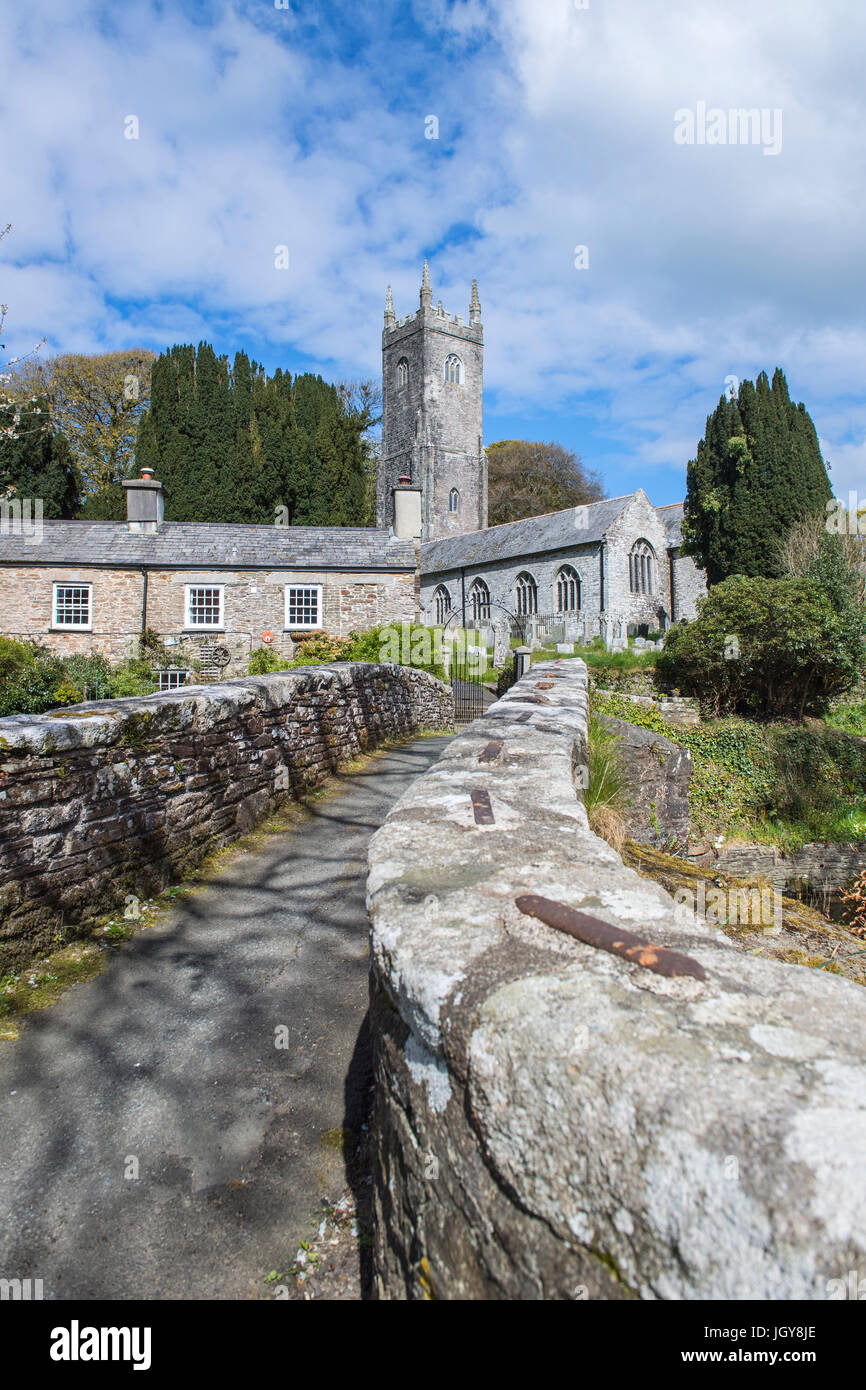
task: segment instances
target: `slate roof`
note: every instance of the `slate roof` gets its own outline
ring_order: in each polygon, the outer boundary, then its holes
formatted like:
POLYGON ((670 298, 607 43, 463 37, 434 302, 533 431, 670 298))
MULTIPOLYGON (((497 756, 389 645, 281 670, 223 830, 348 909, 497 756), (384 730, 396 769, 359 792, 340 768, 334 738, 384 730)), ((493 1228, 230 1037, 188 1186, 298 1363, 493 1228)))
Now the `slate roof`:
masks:
POLYGON ((146 566, 153 569, 296 568, 345 570, 414 571, 415 555, 413 542, 394 539, 386 528, 339 528, 163 522, 153 534, 130 532, 125 522, 72 521, 44 520, 41 542, 23 535, 0 534, 0 564, 61 565, 125 567, 146 566))
POLYGON ((635 494, 623 496, 480 530, 424 543, 421 547, 421 572, 427 574, 478 566, 498 560, 571 547, 600 540, 613 522, 623 511, 635 494))
POLYGON ((684 503, 667 504, 656 508, 666 529, 670 546, 680 545, 682 541, 681 529, 684 510, 684 503))

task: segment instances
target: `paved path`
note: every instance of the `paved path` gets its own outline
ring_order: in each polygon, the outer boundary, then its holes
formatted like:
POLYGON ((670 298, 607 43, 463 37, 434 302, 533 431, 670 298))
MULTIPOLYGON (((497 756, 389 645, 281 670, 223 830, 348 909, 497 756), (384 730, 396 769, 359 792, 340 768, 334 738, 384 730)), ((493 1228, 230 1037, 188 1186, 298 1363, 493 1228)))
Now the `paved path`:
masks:
POLYGON ((364 1036, 369 961, 364 893, 367 841, 403 789, 439 755, 448 738, 434 738, 380 754, 319 803, 292 829, 236 860, 204 889, 174 909, 165 924, 144 931, 116 954, 104 974, 75 988, 24 1027, 18 1042, 0 1046, 0 1277, 42 1278, 46 1298, 236 1298, 263 1296, 263 1275, 291 1264, 300 1240, 315 1231, 314 1213, 323 1195, 334 1197, 347 1182, 342 1160, 322 1136, 357 1123, 358 1103, 369 1077, 364 1036), (276 1049, 276 1028, 287 1029, 288 1048, 276 1049))

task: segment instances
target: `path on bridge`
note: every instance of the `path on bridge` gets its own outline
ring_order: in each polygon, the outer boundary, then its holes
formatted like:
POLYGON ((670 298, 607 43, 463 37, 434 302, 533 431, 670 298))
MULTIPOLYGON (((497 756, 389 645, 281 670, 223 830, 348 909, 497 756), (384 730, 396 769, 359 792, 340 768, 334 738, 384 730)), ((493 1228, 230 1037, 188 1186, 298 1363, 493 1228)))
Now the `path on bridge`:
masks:
POLYGON ((102 975, 73 989, 23 1027, 19 1041, 0 1046, 0 1277, 42 1278, 45 1298, 219 1299, 266 1296, 265 1274, 291 1265, 300 1240, 314 1234, 319 1201, 336 1197, 347 1182, 342 1158, 322 1137, 353 1125, 370 1075, 362 1025, 366 1014, 368 957, 365 887, 367 842, 405 786, 436 759, 449 739, 436 737, 377 754, 363 770, 340 775, 338 791, 312 804, 294 828, 237 857, 203 889, 173 908, 167 921, 141 933, 117 952, 102 975), (274 1046, 281 1026, 288 1046, 274 1046))

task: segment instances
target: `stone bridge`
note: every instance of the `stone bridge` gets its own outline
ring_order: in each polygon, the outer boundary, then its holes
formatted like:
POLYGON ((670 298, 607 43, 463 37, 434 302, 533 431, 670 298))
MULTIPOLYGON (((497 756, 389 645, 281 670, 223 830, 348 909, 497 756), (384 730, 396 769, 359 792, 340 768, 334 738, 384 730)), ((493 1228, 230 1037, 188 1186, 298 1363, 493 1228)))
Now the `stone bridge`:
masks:
POLYGON ((435 766, 409 786, 371 842, 368 890, 372 924, 371 1022, 376 1069, 376 1279, 384 1298, 820 1299, 866 1259, 866 995, 846 979, 737 952, 720 932, 674 903, 662 888, 625 867, 617 853, 590 832, 575 771, 587 759, 586 669, 579 660, 538 665, 448 746, 435 766))

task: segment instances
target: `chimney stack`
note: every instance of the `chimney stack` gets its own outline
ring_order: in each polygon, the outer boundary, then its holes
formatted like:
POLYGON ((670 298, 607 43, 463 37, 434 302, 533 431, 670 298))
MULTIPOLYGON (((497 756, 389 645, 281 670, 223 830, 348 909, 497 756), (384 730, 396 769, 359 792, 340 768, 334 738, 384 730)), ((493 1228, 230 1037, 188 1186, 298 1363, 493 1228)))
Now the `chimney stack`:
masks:
POLYGON ((123 480, 122 485, 126 491, 127 511, 127 522, 129 531, 141 533, 154 533, 164 517, 164 490, 161 482, 153 478, 153 469, 143 465, 140 478, 123 480))

